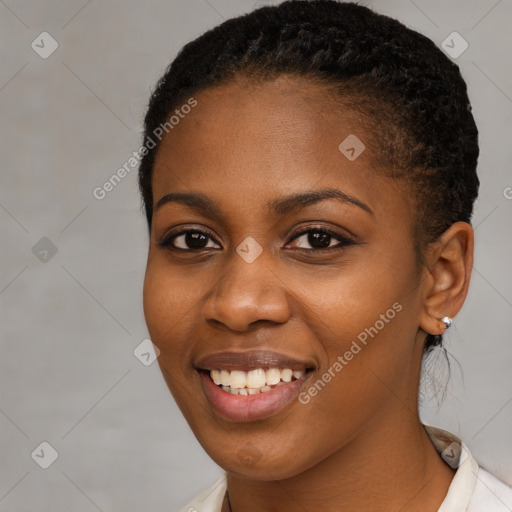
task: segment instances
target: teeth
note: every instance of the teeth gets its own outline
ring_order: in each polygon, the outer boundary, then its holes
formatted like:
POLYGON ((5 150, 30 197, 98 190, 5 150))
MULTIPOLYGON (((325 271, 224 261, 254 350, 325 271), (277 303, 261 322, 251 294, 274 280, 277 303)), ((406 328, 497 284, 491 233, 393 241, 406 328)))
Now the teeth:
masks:
POLYGON ((281 379, 285 382, 290 382, 292 378, 293 373, 291 369, 284 369, 280 371, 281 379))
POLYGON ((280 382, 281 377, 281 373, 279 369, 275 368, 271 368, 266 371, 266 382, 267 386, 277 385, 276 384, 280 382))
POLYGON ((259 388, 263 387, 266 383, 266 377, 264 369, 256 369, 248 372, 247 375, 247 379, 246 386, 252 388, 259 388))
POLYGON ((216 385, 220 386, 223 391, 232 394, 245 396, 268 392, 274 387, 278 387, 295 379, 299 379, 305 374, 304 370, 293 370, 286 368, 282 369, 276 368, 270 368, 266 370, 259 368, 247 372, 240 370, 226 371, 228 370, 210 370, 210 377, 216 385))
POLYGON ((229 384, 231 388, 244 388, 246 387, 247 379, 247 375, 245 371, 231 371, 230 375, 229 376, 229 384))
POLYGON ((212 370, 210 373, 210 375, 212 379, 216 385, 220 385, 221 384, 220 371, 216 370, 212 370))
POLYGON ((228 371, 222 370, 220 373, 220 384, 223 386, 230 386, 230 374, 228 371))

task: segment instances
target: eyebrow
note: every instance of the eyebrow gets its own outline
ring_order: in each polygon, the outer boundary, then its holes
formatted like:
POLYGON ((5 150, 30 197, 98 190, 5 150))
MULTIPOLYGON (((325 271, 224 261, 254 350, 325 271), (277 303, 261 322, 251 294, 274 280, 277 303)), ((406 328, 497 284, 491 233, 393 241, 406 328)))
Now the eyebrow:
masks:
MULTIPOLYGON (((356 198, 337 189, 329 188, 320 190, 294 194, 278 198, 268 203, 269 212, 284 215, 327 199, 335 199, 344 204, 355 205, 373 216, 373 212, 368 205, 356 198)), ((203 214, 214 217, 222 217, 222 212, 212 200, 203 194, 191 192, 189 193, 170 193, 165 195, 159 199, 155 207, 155 212, 159 210, 164 204, 175 202, 189 207, 203 214)))
POLYGON ((329 188, 321 190, 300 193, 280 198, 271 202, 269 205, 270 210, 282 215, 327 199, 337 199, 340 203, 354 205, 373 215, 373 212, 370 207, 361 201, 337 189, 329 188))

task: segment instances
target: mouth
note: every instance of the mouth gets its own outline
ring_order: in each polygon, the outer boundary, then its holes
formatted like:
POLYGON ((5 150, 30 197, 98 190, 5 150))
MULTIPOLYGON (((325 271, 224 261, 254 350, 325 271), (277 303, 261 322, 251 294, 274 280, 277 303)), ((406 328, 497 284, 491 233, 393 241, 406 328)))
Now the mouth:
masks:
POLYGON ((227 352, 210 356, 199 361, 196 367, 200 375, 204 393, 216 413, 225 419, 238 422, 245 422, 265 419, 279 412, 297 397, 302 387, 313 371, 313 364, 296 360, 273 352, 252 351, 243 353, 227 352))

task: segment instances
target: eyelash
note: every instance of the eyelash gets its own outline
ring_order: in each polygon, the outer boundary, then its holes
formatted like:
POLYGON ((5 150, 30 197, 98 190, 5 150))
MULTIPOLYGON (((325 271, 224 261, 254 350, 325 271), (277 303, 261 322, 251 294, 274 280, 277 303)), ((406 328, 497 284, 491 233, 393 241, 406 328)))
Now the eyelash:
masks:
MULTIPOLYGON (((307 252, 323 253, 341 249, 348 246, 356 245, 356 242, 326 227, 309 227, 295 234, 294 234, 290 241, 291 242, 302 236, 311 232, 326 234, 335 239, 340 243, 332 247, 307 249, 298 247, 298 249, 307 252)), ((199 233, 205 235, 218 244, 213 235, 207 231, 199 229, 187 229, 174 233, 170 233, 157 242, 158 246, 171 251, 194 252, 198 252, 209 248, 204 248, 192 249, 194 248, 184 249, 172 246, 173 241, 180 236, 190 233, 199 233)))

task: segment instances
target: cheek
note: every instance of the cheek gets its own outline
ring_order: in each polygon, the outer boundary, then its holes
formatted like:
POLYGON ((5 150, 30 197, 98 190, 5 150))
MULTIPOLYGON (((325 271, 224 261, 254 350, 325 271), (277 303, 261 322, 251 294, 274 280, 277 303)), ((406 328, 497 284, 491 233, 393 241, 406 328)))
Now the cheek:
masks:
POLYGON ((182 373, 188 365, 188 345, 186 341, 193 334, 189 331, 194 324, 191 320, 192 315, 196 314, 195 306, 199 297, 193 293, 194 289, 185 283, 184 272, 173 270, 171 266, 165 263, 160 255, 149 258, 144 281, 143 294, 143 306, 145 319, 152 342, 160 349, 159 359, 164 361, 174 369, 181 367, 182 373))
MULTIPOLYGON (((400 330, 398 326, 406 314, 396 310, 411 306, 418 296, 417 276, 409 258, 401 260, 390 250, 387 256, 383 250, 368 250, 363 249, 344 261, 337 267, 332 266, 307 272, 292 273, 282 277, 294 291, 294 308, 297 316, 305 327, 313 331, 314 337, 322 346, 330 359, 347 351, 351 342, 359 337, 362 343, 378 333, 380 340, 389 336, 394 337, 400 330)), ((397 254, 405 252, 397 250, 397 254)))
POLYGON ((191 411, 203 408, 204 404, 197 405, 197 396, 191 392, 192 387, 199 388, 199 377, 196 371, 191 367, 191 345, 189 341, 193 338, 196 312, 197 296, 191 293, 191 287, 183 283, 183 272, 173 270, 159 255, 149 257, 143 287, 143 302, 144 314, 150 338, 160 351, 157 361, 163 376, 176 402, 189 422, 191 418, 191 411))
POLYGON ((170 264, 164 254, 151 248, 145 275, 143 291, 143 301, 144 313, 149 329, 159 330, 163 327, 170 329, 173 325, 178 331, 186 325, 187 314, 192 314, 191 308, 199 299, 197 286, 190 286, 190 283, 199 284, 192 274, 192 270, 185 270, 170 264))
POLYGON ((297 303, 301 309, 299 313, 309 330, 313 332, 318 351, 322 353, 322 364, 313 381, 301 397, 313 416, 316 409, 325 418, 323 411, 332 411, 331 421, 326 421, 319 427, 327 439, 334 439, 338 428, 361 425, 380 409, 394 394, 401 394, 403 390, 410 390, 417 364, 414 346, 417 324, 416 320, 420 305, 417 280, 414 265, 409 261, 396 261, 392 254, 385 258, 382 254, 372 262, 372 257, 330 277, 326 276, 307 283, 307 291, 297 303))

